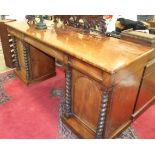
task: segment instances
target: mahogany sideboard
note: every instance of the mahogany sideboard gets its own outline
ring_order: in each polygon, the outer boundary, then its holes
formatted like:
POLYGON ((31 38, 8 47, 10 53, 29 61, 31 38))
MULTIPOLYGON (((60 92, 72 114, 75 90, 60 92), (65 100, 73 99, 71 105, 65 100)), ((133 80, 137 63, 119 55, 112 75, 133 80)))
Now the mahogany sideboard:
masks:
POLYGON ((16 68, 17 75, 27 83, 34 81, 32 76, 35 71, 42 72, 42 76, 48 74, 50 69, 52 77, 55 75, 54 58, 55 58, 64 63, 66 79, 66 100, 64 104, 65 110, 62 120, 79 138, 114 138, 127 127, 129 126, 133 119, 145 106, 154 102, 155 100, 155 71, 154 73, 155 65, 155 52, 154 48, 131 42, 119 39, 108 37, 97 38, 87 34, 83 34, 76 31, 72 28, 68 26, 52 26, 45 30, 38 30, 24 22, 12 22, 7 24, 7 28, 9 32, 13 37, 14 43, 14 49, 16 57, 16 68), (150 95, 143 100, 143 94, 147 93, 150 95), (50 63, 49 56, 51 59, 51 67, 47 69, 50 64, 45 62, 49 61, 50 63), (41 55, 41 57, 36 57, 36 55, 41 55))

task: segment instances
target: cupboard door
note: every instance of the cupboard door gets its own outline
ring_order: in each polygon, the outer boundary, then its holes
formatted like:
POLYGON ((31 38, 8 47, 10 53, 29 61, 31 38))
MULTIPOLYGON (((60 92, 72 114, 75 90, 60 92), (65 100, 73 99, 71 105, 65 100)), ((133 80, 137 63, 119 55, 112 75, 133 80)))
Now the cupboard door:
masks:
POLYGON ((149 104, 154 102, 155 100, 155 59, 154 59, 148 63, 145 69, 145 70, 143 78, 140 89, 138 99, 136 104, 135 111, 136 115, 141 111, 149 104))
POLYGON ((48 55, 42 51, 21 40, 17 38, 15 38, 15 46, 16 56, 18 60, 18 63, 16 62, 20 66, 17 68, 16 66, 16 73, 20 79, 26 83, 27 84, 28 84, 40 81, 47 79, 56 75, 55 68, 55 58, 52 57, 48 55))
POLYGON ((73 111, 74 115, 78 118, 78 120, 82 122, 88 127, 92 130, 95 131, 97 126, 99 113, 101 101, 102 99, 102 91, 103 91, 100 85, 100 84, 93 80, 81 73, 73 69, 72 72, 72 82, 73 80, 72 86, 72 90, 73 98, 72 96, 73 107, 73 111))
POLYGON ((40 50, 30 45, 29 47, 30 49, 30 54, 29 52, 30 57, 30 61, 31 75, 32 80, 36 81, 40 79, 44 79, 45 78, 46 80, 46 77, 50 77, 54 75, 55 75, 55 58, 52 57, 46 54, 40 50))

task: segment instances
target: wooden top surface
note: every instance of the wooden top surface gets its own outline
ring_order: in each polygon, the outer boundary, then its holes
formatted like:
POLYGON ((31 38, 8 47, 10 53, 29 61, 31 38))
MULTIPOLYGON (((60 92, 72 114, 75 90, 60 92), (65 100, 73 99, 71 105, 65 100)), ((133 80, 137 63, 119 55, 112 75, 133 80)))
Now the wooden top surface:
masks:
POLYGON ((48 29, 44 30, 39 30, 35 29, 32 25, 31 27, 25 22, 20 22, 14 21, 16 22, 11 22, 7 23, 8 26, 17 30, 42 42, 51 46, 59 49, 68 54, 86 62, 96 67, 108 72, 113 73, 122 68, 126 66, 142 56, 151 52, 152 48, 138 44, 118 39, 109 37, 96 38, 92 36, 87 34, 83 34, 70 27, 51 26, 51 22, 48 22, 48 29))
POLYGON ((144 39, 149 42, 149 41, 153 41, 154 43, 155 39, 155 35, 151 34, 149 34, 145 33, 132 30, 125 30, 127 31, 123 31, 121 34, 121 35, 126 34, 124 35, 129 35, 131 37, 136 37, 144 39))

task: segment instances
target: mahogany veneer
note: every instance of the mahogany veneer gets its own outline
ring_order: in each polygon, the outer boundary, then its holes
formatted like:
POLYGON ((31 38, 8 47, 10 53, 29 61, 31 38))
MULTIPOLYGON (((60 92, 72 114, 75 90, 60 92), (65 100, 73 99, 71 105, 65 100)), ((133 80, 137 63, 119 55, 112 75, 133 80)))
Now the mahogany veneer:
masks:
POLYGON ((145 108, 149 106, 150 105, 152 104, 150 103, 154 103, 155 99, 155 59, 152 59, 145 67, 144 71, 143 72, 143 76, 141 80, 141 84, 139 88, 139 92, 136 105, 135 104, 135 108, 133 116, 134 117, 138 116, 141 112, 145 110, 145 108))
MULTIPOLYGON (((26 53, 31 56, 26 60, 29 72, 28 76, 32 74, 32 70, 35 71, 40 69, 45 70, 44 64, 40 68, 38 63, 45 61, 43 57, 39 58, 34 55, 35 53, 39 55, 42 53, 49 55, 53 60, 55 58, 63 62, 65 66, 66 80, 66 93, 65 112, 62 118, 63 122, 70 127, 71 130, 81 138, 113 138, 123 130, 131 123, 134 109, 139 109, 144 103, 139 100, 142 93, 139 88, 145 88, 149 82, 142 82, 142 78, 144 74, 144 69, 148 68, 149 61, 155 58, 155 51, 153 48, 127 41, 107 37, 99 38, 95 38, 90 35, 82 34, 73 28, 66 26, 61 27, 60 25, 54 26, 46 30, 36 30, 34 26, 30 26, 24 22, 13 22, 7 24, 9 33, 15 37, 19 41, 31 47, 26 53), (36 63, 29 65, 29 62, 33 61, 34 58, 36 63), (39 51, 35 49, 39 49, 39 51)), ((22 55, 17 57, 20 61, 24 59, 22 55)), ((154 98, 155 94, 150 88, 153 98, 154 98)), ((20 50, 17 50, 17 55, 19 55, 20 50)), ((154 84, 154 79, 149 81, 154 84)), ((55 71, 53 66, 52 71, 53 73, 55 71)), ((16 47, 20 46, 18 42, 16 47)), ((26 71, 23 67, 23 72, 26 71)), ((19 69, 17 64, 17 70, 19 69)), ((44 71, 38 71, 44 73, 44 71)), ((154 73, 150 75, 154 76, 154 73)))
POLYGON ((17 56, 19 60, 17 60, 19 64, 18 68, 16 70, 16 74, 27 84, 33 83, 39 81, 41 81, 54 76, 56 75, 55 68, 55 59, 44 53, 42 51, 35 47, 20 40, 21 39, 16 38, 17 54, 17 56))

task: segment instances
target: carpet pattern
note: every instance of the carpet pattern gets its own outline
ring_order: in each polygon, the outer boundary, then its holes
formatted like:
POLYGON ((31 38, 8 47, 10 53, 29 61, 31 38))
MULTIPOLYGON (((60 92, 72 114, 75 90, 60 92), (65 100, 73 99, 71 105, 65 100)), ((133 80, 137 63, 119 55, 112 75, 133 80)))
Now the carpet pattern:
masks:
POLYGON ((9 70, 9 69, 5 64, 4 56, 3 53, 1 41, 0 42, 0 72, 3 71, 9 70))
POLYGON ((52 139, 59 138, 58 127, 58 101, 59 99, 56 97, 52 99, 51 99, 50 95, 50 91, 53 86, 60 88, 64 85, 62 79, 61 81, 59 80, 64 78, 64 75, 62 74, 58 71, 57 74, 59 78, 55 77, 51 79, 49 79, 39 83, 27 86, 19 79, 17 77, 13 80, 6 80, 9 79, 4 76, 1 78, 4 83, 3 84, 3 92, 5 89, 5 94, 8 94, 9 100, 4 103, 0 105, 0 138, 3 139, 24 139, 52 139))
POLYGON ((133 127, 131 126, 129 127, 119 135, 116 139, 138 139, 138 137, 133 127))
POLYGON ((12 80, 15 79, 15 74, 13 70, 10 71, 5 73, 4 73, 0 75, 0 104, 2 104, 8 102, 10 100, 10 96, 8 96, 4 88, 4 83, 8 81, 8 80, 12 80))

